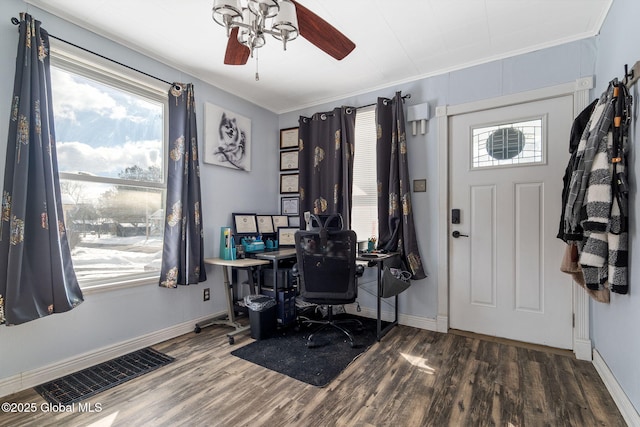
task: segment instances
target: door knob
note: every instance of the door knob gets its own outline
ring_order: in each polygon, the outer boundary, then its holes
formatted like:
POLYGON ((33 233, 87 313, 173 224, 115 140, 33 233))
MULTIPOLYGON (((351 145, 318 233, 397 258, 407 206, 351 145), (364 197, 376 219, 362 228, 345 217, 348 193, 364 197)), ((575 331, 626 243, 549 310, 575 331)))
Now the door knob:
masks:
POLYGON ((452 232, 452 236, 455 238, 464 237, 469 237, 469 236, 465 234, 461 234, 458 230, 456 230, 452 232))

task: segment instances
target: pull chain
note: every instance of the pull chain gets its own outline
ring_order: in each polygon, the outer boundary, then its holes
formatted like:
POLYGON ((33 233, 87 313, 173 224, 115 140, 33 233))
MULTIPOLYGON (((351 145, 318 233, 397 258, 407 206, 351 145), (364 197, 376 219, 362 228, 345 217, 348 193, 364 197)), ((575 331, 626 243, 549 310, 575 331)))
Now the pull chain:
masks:
POLYGON ((259 81, 259 77, 258 62, 258 53, 256 50, 256 55, 255 59, 256 67, 255 80, 258 81, 259 81))

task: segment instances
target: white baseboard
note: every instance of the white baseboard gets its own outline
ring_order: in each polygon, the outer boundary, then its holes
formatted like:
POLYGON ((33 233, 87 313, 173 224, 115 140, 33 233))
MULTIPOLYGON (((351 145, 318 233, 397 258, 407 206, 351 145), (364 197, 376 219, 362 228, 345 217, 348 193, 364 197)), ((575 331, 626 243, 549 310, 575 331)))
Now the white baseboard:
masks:
POLYGON ((598 351, 594 349, 593 354, 593 364, 621 413, 628 426, 633 427, 640 427, 640 416, 611 371, 598 351))
POLYGON ((56 379, 61 377, 146 347, 154 345, 167 340, 193 331, 196 323, 218 316, 223 316, 224 312, 185 322, 129 340, 57 362, 53 364, 18 374, 8 378, 0 379, 0 398, 56 379))
POLYGON ((573 350, 574 354, 578 360, 592 361, 592 345, 591 340, 587 340, 575 339, 574 342, 574 346, 573 350))
POLYGON ((437 330, 438 332, 447 333, 448 333, 448 316, 437 316, 436 320, 437 330))
MULTIPOLYGON (((399 324, 433 331, 437 331, 435 319, 426 318, 412 315, 399 314, 398 319, 399 324)), ((348 305, 344 307, 348 313, 374 319, 377 319, 377 310, 372 308, 362 307, 360 312, 357 312, 353 305, 348 305)), ((393 321, 395 314, 395 312, 391 310, 381 310, 381 320, 389 322, 393 321)))

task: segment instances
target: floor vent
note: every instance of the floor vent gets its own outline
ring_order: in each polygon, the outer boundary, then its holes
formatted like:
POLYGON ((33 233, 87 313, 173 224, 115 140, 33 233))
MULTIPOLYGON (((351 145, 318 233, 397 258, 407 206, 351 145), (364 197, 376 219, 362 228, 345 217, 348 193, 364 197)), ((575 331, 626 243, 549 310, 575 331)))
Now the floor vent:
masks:
POLYGON ((68 405, 85 399, 156 369, 171 362, 175 359, 150 348, 145 348, 114 359, 35 387, 36 391, 52 404, 68 405))

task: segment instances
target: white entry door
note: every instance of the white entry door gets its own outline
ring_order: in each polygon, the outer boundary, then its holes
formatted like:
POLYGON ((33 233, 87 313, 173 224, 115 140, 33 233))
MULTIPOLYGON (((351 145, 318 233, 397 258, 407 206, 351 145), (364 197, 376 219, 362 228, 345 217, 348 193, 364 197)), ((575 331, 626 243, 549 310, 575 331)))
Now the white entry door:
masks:
POLYGON ((561 212, 562 177, 569 158, 569 135, 573 119, 573 96, 548 99, 458 115, 450 117, 450 207, 460 211, 451 211, 449 228, 450 250, 450 324, 451 328, 561 348, 572 349, 573 315, 571 278, 559 270, 565 246, 556 236, 561 212))

